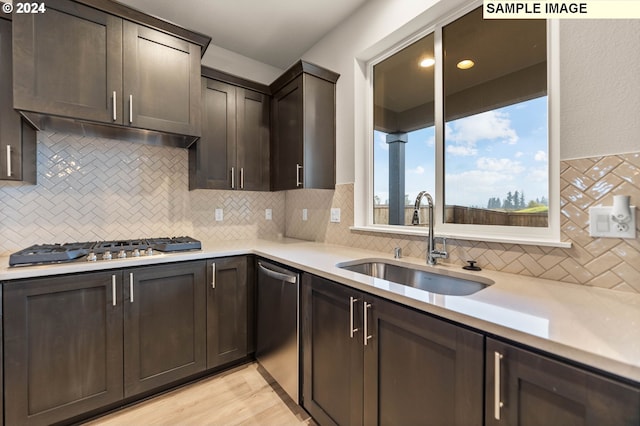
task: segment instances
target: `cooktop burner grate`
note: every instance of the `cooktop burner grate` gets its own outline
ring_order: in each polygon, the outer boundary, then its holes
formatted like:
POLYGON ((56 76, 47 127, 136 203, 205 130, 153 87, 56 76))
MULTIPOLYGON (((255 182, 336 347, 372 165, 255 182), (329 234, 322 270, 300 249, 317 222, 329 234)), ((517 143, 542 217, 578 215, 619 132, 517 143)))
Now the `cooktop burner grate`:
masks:
POLYGON ((162 252, 175 252, 195 250, 201 250, 201 242, 187 236, 180 237, 168 237, 144 239, 90 242, 77 242, 61 244, 41 244, 31 246, 10 255, 9 266, 20 266, 63 263, 85 259, 90 260, 108 260, 114 258, 145 256, 153 255, 154 250, 162 252))

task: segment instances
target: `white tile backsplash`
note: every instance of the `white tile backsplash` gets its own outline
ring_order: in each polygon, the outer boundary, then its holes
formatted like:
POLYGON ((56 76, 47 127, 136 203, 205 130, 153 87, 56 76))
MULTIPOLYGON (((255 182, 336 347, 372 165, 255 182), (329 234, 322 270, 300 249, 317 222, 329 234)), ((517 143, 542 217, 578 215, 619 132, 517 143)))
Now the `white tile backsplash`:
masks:
POLYGON ((159 236, 191 235, 203 239, 273 238, 284 232, 284 193, 273 193, 208 190, 188 191, 188 150, 180 148, 162 147, 101 138, 86 137, 64 133, 38 132, 38 184, 34 186, 0 181, 0 255, 5 255, 32 244, 74 241, 120 239, 159 236), (214 216, 215 208, 224 208, 224 221, 216 222, 214 216), (272 208, 273 220, 265 221, 264 208, 272 208))

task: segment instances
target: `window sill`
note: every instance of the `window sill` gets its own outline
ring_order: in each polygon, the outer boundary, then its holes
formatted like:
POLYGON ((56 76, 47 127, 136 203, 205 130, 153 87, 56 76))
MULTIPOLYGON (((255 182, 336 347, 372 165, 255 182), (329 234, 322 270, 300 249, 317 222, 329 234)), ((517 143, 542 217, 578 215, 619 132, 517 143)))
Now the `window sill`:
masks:
MULTIPOLYGON (((564 248, 571 248, 572 242, 529 238, 515 238, 506 236, 473 235, 458 233, 452 233, 442 234, 436 232, 436 237, 442 237, 460 240, 465 240, 498 243, 524 245, 540 246, 564 248)), ((370 233, 381 233, 399 235, 403 235, 427 237, 429 231, 425 228, 418 228, 406 226, 396 226, 375 225, 371 226, 351 226, 349 230, 370 233)))

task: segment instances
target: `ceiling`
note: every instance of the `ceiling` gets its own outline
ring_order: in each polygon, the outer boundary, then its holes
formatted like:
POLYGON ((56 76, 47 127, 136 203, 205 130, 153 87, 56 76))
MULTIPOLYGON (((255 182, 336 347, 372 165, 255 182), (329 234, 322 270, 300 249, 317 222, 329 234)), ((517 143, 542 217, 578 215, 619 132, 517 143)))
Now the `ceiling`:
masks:
MULTIPOLYGON (((546 22, 539 20, 483 20, 481 7, 444 26, 443 30, 444 62, 443 68, 446 103, 445 114, 449 120, 493 109, 541 96, 541 88, 546 89, 546 22), (471 59, 476 63, 472 69, 459 70, 456 65, 462 59, 471 59)), ((377 64, 374 69, 374 102, 377 109, 376 127, 388 131, 409 131, 432 125, 434 104, 434 67, 422 68, 418 65, 423 58, 434 58, 434 35, 432 33, 377 64)))
POLYGON ((368 0, 179 0, 117 0, 120 2, 149 14, 172 22, 188 29, 202 33, 212 37, 212 44, 269 65, 285 70, 296 61, 320 39, 368 0))

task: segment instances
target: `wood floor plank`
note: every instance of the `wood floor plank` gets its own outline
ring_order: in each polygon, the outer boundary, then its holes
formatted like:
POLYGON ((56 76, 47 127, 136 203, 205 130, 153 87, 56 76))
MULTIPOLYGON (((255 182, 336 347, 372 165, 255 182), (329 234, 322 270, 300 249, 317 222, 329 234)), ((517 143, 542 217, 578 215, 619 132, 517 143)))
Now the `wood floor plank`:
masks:
POLYGON ((277 385, 272 386, 259 371, 257 363, 252 363, 234 369, 217 376, 192 384, 86 423, 86 426, 174 425, 196 426, 205 425, 305 425, 314 424, 307 414, 287 397, 277 385))

